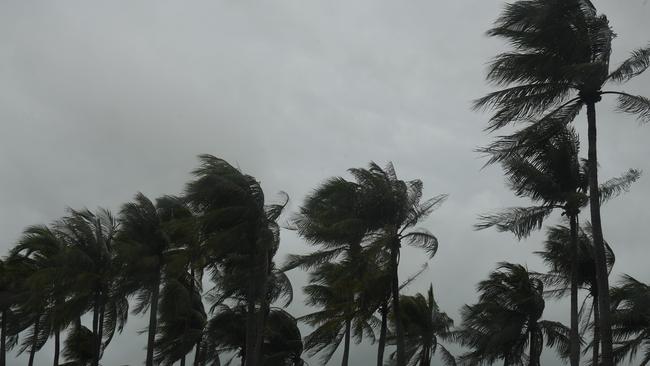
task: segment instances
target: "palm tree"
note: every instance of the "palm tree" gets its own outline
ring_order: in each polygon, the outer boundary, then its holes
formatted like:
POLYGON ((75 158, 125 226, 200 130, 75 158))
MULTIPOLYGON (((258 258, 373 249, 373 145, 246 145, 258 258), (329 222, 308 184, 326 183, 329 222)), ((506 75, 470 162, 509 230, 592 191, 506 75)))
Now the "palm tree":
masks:
POLYGON ((446 313, 441 312, 434 298, 433 289, 432 284, 429 289, 426 297, 419 293, 413 296, 406 296, 402 295, 401 302, 402 319, 404 327, 406 350, 408 365, 416 366, 430 366, 433 356, 439 352, 444 365, 451 366, 455 366, 456 362, 455 358, 439 340, 448 340, 452 339, 452 333, 453 321, 446 313))
POLYGON ((490 94, 476 101, 476 108, 491 108, 495 110, 487 129, 493 131, 512 123, 533 120, 528 126, 512 135, 503 138, 492 147, 511 151, 526 150, 539 141, 546 139, 575 118, 583 107, 587 108, 588 142, 588 180, 591 194, 590 201, 591 221, 593 225, 600 292, 603 348, 603 365, 612 366, 612 343, 609 313, 609 296, 604 243, 601 224, 598 179, 596 114, 595 105, 605 95, 617 95, 618 110, 635 115, 642 121, 650 121, 650 99, 621 92, 602 90, 607 82, 620 83, 625 82, 642 73, 650 66, 650 47, 638 49, 614 71, 609 70, 611 43, 614 35, 605 16, 598 15, 592 3, 587 0, 532 0, 509 3, 488 35, 503 38, 515 49, 497 56, 489 67, 488 80, 507 88, 490 94))
POLYGON ((121 273, 123 280, 122 285, 127 293, 138 293, 138 302, 134 310, 136 314, 149 310, 149 323, 146 360, 145 365, 154 366, 154 358, 155 338, 157 330, 158 307, 160 298, 160 287, 166 283, 168 279, 175 278, 184 274, 186 269, 186 259, 174 245, 165 229, 164 223, 174 218, 171 212, 176 207, 169 202, 174 198, 164 197, 157 199, 155 204, 142 193, 137 193, 133 202, 125 203, 120 211, 119 257, 122 264, 121 273))
POLYGON ((324 350, 322 358, 323 364, 328 363, 332 356, 343 341, 344 349, 342 359, 342 365, 348 365, 351 339, 353 335, 358 344, 364 335, 372 336, 373 332, 365 318, 357 316, 359 312, 355 299, 358 285, 357 281, 351 281, 348 275, 351 262, 346 263, 330 263, 322 264, 310 273, 310 283, 303 289, 307 297, 307 305, 318 307, 317 311, 301 317, 298 319, 316 328, 305 339, 305 348, 312 356, 324 350))
MULTIPOLYGON (((345 284, 344 292, 337 294, 336 316, 328 322, 336 322, 341 321, 344 328, 342 331, 344 347, 342 365, 347 365, 350 351, 351 327, 357 312, 354 308, 355 299, 361 289, 359 285, 369 262, 363 252, 362 242, 368 230, 368 224, 362 219, 359 204, 359 185, 336 176, 328 180, 307 197, 299 212, 292 220, 292 228, 309 243, 320 247, 318 251, 305 255, 290 255, 282 271, 286 271, 299 267, 308 270, 317 269, 312 279, 315 283, 307 286, 306 290, 322 286, 329 286, 328 281, 333 279, 321 275, 332 267, 319 268, 327 263, 342 257, 342 265, 336 267, 337 275, 336 281, 345 284), (341 314, 337 313, 345 307, 348 308, 341 314), (347 299, 341 299, 343 293, 347 299)), ((308 349, 319 348, 318 344, 328 344, 335 339, 328 339, 312 344, 308 342, 308 349)), ((331 348, 324 358, 328 361, 340 342, 336 342, 336 347, 331 348)), ((324 305, 317 300, 312 300, 313 304, 324 305)))
POLYGON ((632 362, 639 350, 643 351, 639 365, 643 366, 650 363, 650 286, 637 280, 629 275, 624 275, 619 285, 611 289, 612 307, 613 333, 616 344, 614 351, 614 358, 615 362, 623 362, 626 357, 632 362))
POLYGON ((208 267, 219 280, 218 284, 226 298, 232 295, 243 295, 247 306, 246 327, 246 366, 256 366, 260 364, 260 359, 266 319, 270 309, 269 280, 272 274, 273 258, 279 246, 279 227, 276 222, 288 200, 287 195, 281 204, 265 205, 264 194, 259 183, 252 176, 244 174, 223 160, 209 155, 200 155, 201 164, 193 173, 196 179, 187 185, 185 195, 190 207, 199 214, 200 225, 208 259, 208 267))
POLYGON ((117 222, 109 210, 99 209, 95 214, 86 209, 82 210, 69 209, 69 214, 56 222, 54 226, 58 234, 70 249, 66 257, 68 272, 65 276, 75 285, 70 289, 72 293, 66 304, 66 308, 69 313, 78 316, 88 311, 92 311, 92 332, 96 348, 92 354, 94 358, 92 362, 92 366, 98 366, 104 350, 110 343, 115 333, 122 331, 127 319, 129 304, 126 297, 119 286, 118 277, 118 265, 115 259, 114 239, 118 226, 117 222))
MULTIPOLYGON (((244 365, 246 357, 246 337, 245 330, 241 325, 245 320, 247 311, 246 306, 242 304, 230 306, 222 302, 214 308, 215 314, 209 321, 206 330, 206 361, 212 361, 216 366, 220 364, 219 355, 232 355, 231 359, 225 363, 230 364, 234 358, 240 358, 244 365)), ((264 365, 275 366, 301 366, 305 363, 301 358, 303 348, 301 335, 296 323, 296 319, 282 309, 272 308, 269 312, 264 335, 262 359, 264 365)))
POLYGON ((477 365, 492 364, 498 360, 503 360, 504 365, 522 365, 526 363, 531 366, 538 366, 545 338, 547 346, 558 348, 560 354, 565 357, 568 352, 568 336, 569 330, 560 323, 541 320, 545 305, 543 295, 544 287, 542 281, 523 266, 504 262, 499 264, 498 268, 489 275, 488 279, 479 283, 478 289, 481 294, 477 304, 465 306, 462 311, 463 324, 455 334, 460 343, 472 350, 460 357, 461 363, 469 365, 477 365))
MULTIPOLYGON (((571 229, 565 226, 560 225, 552 227, 547 230, 547 238, 544 243, 544 250, 536 252, 550 268, 549 273, 543 275, 543 281, 552 287, 547 293, 558 298, 565 296, 567 292, 571 290, 573 281, 577 282, 579 288, 586 289, 592 300, 589 309, 585 310, 586 297, 579 312, 578 319, 587 311, 586 322, 593 312, 594 319, 593 323, 592 362, 594 366, 598 365, 599 360, 600 344, 598 308, 598 290, 596 278, 595 257, 590 225, 579 229, 577 261, 574 261, 572 246, 572 236, 571 229), (573 262, 578 264, 577 276, 572 275, 573 262)), ((608 271, 613 267, 615 259, 614 253, 606 242, 608 271)))
POLYGON ((198 285, 192 282, 196 281, 188 274, 184 274, 176 278, 168 278, 165 282, 161 292, 158 325, 158 336, 155 342, 156 353, 155 358, 155 364, 172 365, 176 360, 181 360, 181 365, 185 365, 185 357, 202 339, 207 316, 203 304, 198 285))
POLYGON ((297 325, 297 320, 289 313, 281 309, 276 308, 271 311, 268 317, 267 328, 263 349, 264 359, 264 365, 271 366, 302 366, 306 364, 302 357, 303 349, 303 345, 301 333, 297 325))
MULTIPOLYGON (((59 365, 60 345, 60 332, 65 329, 72 320, 65 310, 65 302, 69 295, 69 289, 72 285, 66 275, 66 269, 69 263, 67 258, 68 248, 65 242, 56 231, 45 225, 31 226, 24 230, 23 235, 17 244, 11 251, 10 255, 32 263, 34 270, 26 280, 31 296, 27 303, 29 307, 34 307, 30 310, 38 315, 34 333, 35 339, 45 340, 50 336, 54 335, 54 366, 59 365)), ((37 349, 33 347, 32 353, 37 349)))
MULTIPOLYGON (((511 231, 520 239, 529 235, 534 230, 541 228, 544 220, 554 211, 559 209, 569 220, 572 256, 575 260, 571 265, 571 275, 575 280, 571 282, 571 365, 579 365, 580 349, 578 311, 578 218, 580 211, 588 202, 587 166, 582 165, 578 155, 579 145, 578 137, 572 127, 565 127, 546 140, 538 142, 533 149, 526 150, 526 155, 520 155, 516 152, 507 152, 489 149, 484 150, 502 164, 510 186, 517 196, 530 198, 537 205, 529 207, 515 207, 495 214, 481 215, 477 229, 484 229, 494 226, 500 231, 511 231)), ((628 189, 631 184, 639 178, 641 172, 631 169, 621 177, 612 179, 600 187, 602 202, 628 189)))
POLYGON ((392 311, 394 316, 396 339, 396 360, 398 366, 406 366, 405 341, 401 323, 399 305, 399 291, 400 287, 398 273, 400 250, 403 243, 424 249, 431 259, 437 251, 438 243, 437 238, 427 230, 414 228, 419 222, 423 220, 446 199, 447 195, 439 195, 422 202, 422 192, 423 184, 419 179, 406 182, 398 179, 393 166, 390 162, 385 169, 380 168, 376 163, 371 163, 368 169, 359 168, 350 170, 360 188, 359 205, 362 209, 361 216, 364 221, 370 224, 370 228, 373 232, 370 246, 379 246, 389 253, 390 262, 392 311))

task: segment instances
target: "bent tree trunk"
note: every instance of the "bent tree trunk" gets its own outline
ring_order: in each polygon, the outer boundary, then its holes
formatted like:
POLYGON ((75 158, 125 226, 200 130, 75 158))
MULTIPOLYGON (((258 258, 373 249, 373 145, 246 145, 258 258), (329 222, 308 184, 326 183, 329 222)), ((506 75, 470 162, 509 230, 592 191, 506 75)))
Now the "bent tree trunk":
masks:
POLYGON ((397 366, 406 366, 406 363, 404 350, 405 346, 404 337, 399 305, 399 281, 398 274, 399 240, 396 240, 391 249, 391 267, 392 273, 391 286, 392 298, 393 312, 395 324, 396 342, 396 356, 397 366))
POLYGON ((350 347, 351 322, 348 318, 345 322, 345 329, 344 344, 344 348, 342 360, 342 366, 348 366, 350 347))
POLYGON ((600 350, 600 321, 598 300, 598 296, 594 295, 593 299, 593 303, 594 323, 593 333, 592 366, 599 366, 600 350))
POLYGON ((604 366, 613 366, 613 351, 611 327, 610 312, 609 314, 610 305, 608 275, 600 212, 599 192, 598 181, 596 112, 595 111, 595 101, 588 101, 587 106, 588 128, 588 170, 590 210, 594 244, 596 275, 598 290, 600 325, 600 335, 602 346, 601 364, 604 366))
POLYGON ((0 333, 0 366, 6 366, 6 353, 7 321, 8 313, 7 309, 3 309, 2 314, 2 323, 0 333))
POLYGON ((34 325, 34 327, 32 339, 32 343, 30 351, 29 359, 28 364, 29 366, 33 366, 38 341, 39 325, 40 316, 37 316, 34 325))
POLYGON ((157 312, 161 274, 159 269, 157 276, 156 281, 153 286, 151 297, 151 301, 150 316, 148 334, 147 350, 146 361, 146 366, 153 366, 154 364, 153 356, 154 352, 154 344, 156 332, 157 324, 157 312))
POLYGON ((378 345, 377 366, 383 366, 384 355, 386 338, 387 329, 387 325, 388 305, 387 300, 384 300, 381 305, 380 309, 381 317, 381 325, 379 338, 378 345))
POLYGON ((55 329, 54 353, 54 357, 53 366, 58 366, 59 364, 60 344, 60 329, 55 329))
POLYGON ((577 213, 570 216, 571 248, 571 284, 570 295, 571 299, 570 310, 570 360, 571 366, 580 366, 580 339, 579 330, 578 307, 578 224, 577 213))
POLYGON ((538 329, 536 325, 533 325, 529 331, 530 333, 530 339, 529 344, 530 342, 529 348, 530 346, 529 354, 530 358, 529 361, 529 366, 540 366, 541 346, 540 348, 541 342, 538 338, 538 329))

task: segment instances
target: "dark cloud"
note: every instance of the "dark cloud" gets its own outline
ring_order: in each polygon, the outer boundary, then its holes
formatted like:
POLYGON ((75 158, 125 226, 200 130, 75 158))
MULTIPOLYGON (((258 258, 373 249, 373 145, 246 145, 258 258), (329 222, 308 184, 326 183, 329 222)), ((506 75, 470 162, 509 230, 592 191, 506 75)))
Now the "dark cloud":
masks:
MULTIPOLYGON (((531 252, 539 248, 542 234, 520 243, 508 234, 471 231, 477 214, 517 203, 505 187, 498 167, 481 169, 484 162, 473 150, 491 139, 482 131, 487 115, 470 111, 470 101, 490 90, 484 81, 485 63, 504 46, 483 34, 500 11, 501 1, 410 2, 360 1, 291 1, 259 2, 226 0, 190 2, 156 1, 101 2, 75 1, 35 3, 15 0, 0 5, 0 121, 0 169, 0 252, 4 254, 27 224, 48 222, 63 214, 65 207, 105 206, 115 210, 138 190, 153 196, 181 191, 200 153, 220 155, 259 179, 270 197, 281 189, 290 193, 294 210, 309 191, 329 176, 345 174, 346 168, 393 161, 401 178, 424 180, 426 194, 450 193, 451 197, 424 225, 440 237, 441 249, 426 273, 405 292, 421 291, 433 281, 440 305, 458 321, 458 308, 477 299, 473 286, 502 260, 526 263, 533 269, 543 269, 531 252)), ((647 282, 650 276, 646 260, 649 177, 644 177, 630 193, 603 208, 605 235, 618 252, 614 279, 623 271, 647 282)), ((619 174, 630 167, 649 171, 647 140, 650 130, 627 117, 613 113, 611 104, 601 103, 600 156, 603 177, 619 174)), ((648 43, 650 6, 640 0, 595 2, 609 17, 617 35, 613 59, 622 60, 629 50, 648 43)), ((144 360, 145 337, 136 335, 146 321, 133 317, 124 333, 113 341, 104 359, 104 365, 139 364, 144 360)), ((290 252, 304 252, 309 248, 291 233, 284 233, 280 258, 290 252)), ((405 250, 402 272, 405 276, 419 268, 423 258, 416 250, 405 250)), ((352 364, 369 365, 375 353, 371 345, 354 348, 352 364)), ((624 87, 629 91, 650 96, 648 75, 624 87)), ((567 304, 549 304, 546 317, 566 320, 567 304)), ((300 315, 306 312, 300 293, 290 311, 300 315)), ((49 352, 45 350, 37 355, 38 365, 50 364, 49 352)), ((296 291, 304 284, 305 274, 293 274, 296 291)), ((580 132, 585 125, 583 116, 578 119, 580 132)), ((553 361, 550 350, 543 357, 553 361)))

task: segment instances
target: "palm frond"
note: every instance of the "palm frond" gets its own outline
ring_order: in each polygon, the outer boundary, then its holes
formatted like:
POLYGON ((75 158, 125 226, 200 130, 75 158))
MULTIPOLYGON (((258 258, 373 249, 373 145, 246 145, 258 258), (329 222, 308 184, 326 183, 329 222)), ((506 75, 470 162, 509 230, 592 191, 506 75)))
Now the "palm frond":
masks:
POLYGON ((608 78, 616 82, 621 83, 628 81, 644 72, 650 65, 650 45, 633 51, 628 59, 622 62, 620 66, 610 74, 608 78))
POLYGON ((599 189, 600 199, 601 204, 609 200, 618 196, 623 193, 628 192, 631 185, 638 180, 641 176, 641 170, 631 169, 619 177, 613 178, 607 181, 600 185, 599 189))
POLYGON ((618 111, 630 114, 635 115, 640 122, 645 123, 650 123, 650 99, 646 97, 640 96, 631 95, 623 93, 618 93, 617 102, 617 109, 618 111))
POLYGON ((481 230, 494 227, 501 232, 512 232, 519 240, 530 235, 532 231, 541 229, 544 219, 552 213, 554 207, 544 206, 533 206, 531 207, 518 207, 510 208, 494 214, 487 214, 479 216, 479 223, 475 225, 475 230, 481 230))

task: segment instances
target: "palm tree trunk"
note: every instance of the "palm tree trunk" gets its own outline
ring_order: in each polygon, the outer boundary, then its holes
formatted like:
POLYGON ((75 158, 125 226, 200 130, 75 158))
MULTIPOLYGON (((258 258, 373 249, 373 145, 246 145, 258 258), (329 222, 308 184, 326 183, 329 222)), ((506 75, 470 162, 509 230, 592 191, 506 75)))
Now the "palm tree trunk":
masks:
POLYGON ((186 355, 183 355, 183 356, 180 361, 180 366, 185 366, 186 360, 186 355))
POLYGON ((344 348, 342 360, 342 366, 348 366, 349 359, 350 345, 351 322, 348 318, 345 322, 345 329, 344 344, 344 348))
POLYGON ((595 257, 596 277, 598 286, 600 317, 600 328, 602 347, 602 354, 601 361, 603 366, 613 366, 613 350, 610 315, 609 311, 610 305, 607 263, 606 264, 605 248, 601 223, 598 180, 597 147, 597 133, 596 122, 595 101, 589 101, 587 104, 588 128, 588 169, 589 191, 591 218, 595 251, 595 257))
POLYGON ((594 294, 593 302, 594 324, 593 332, 592 359, 592 366, 599 366, 600 350, 600 320, 599 311, 598 296, 594 294))
POLYGON ((39 325, 39 320, 40 316, 37 316, 34 325, 34 327, 32 339, 32 343, 29 357, 28 366, 33 366, 34 362, 34 359, 36 351, 38 336, 39 330, 40 332, 39 325))
POLYGON ((198 340, 195 347, 195 354, 194 359, 193 366, 200 366, 201 364, 201 351, 202 353, 201 346, 201 340, 198 340))
POLYGON ((254 354, 260 365, 264 364, 263 355, 263 343, 265 330, 266 320, 270 310, 269 300, 266 295, 268 291, 268 280, 270 273, 271 264, 270 263, 270 254, 268 249, 264 249, 262 252, 262 268, 260 272, 262 275, 259 280, 259 285, 261 297, 260 300, 260 310, 257 316, 255 344, 254 354))
POLYGON ((154 346, 157 324, 157 311, 159 296, 159 291, 161 276, 161 270, 159 270, 157 276, 156 280, 153 286, 151 297, 151 303, 148 336, 146 362, 145 361, 146 366, 153 366, 154 364, 153 356, 154 352, 154 346))
POLYGON ((102 300, 100 304, 99 312, 99 316, 97 334, 98 335, 97 350, 98 360, 102 359, 103 347, 103 336, 104 316, 105 306, 104 302, 105 300, 103 297, 102 300))
POLYGON ((530 334, 530 338, 529 345, 530 349, 529 354, 529 366, 540 366, 540 349, 538 346, 538 330, 536 326, 534 326, 529 330, 530 334))
POLYGON ((256 321, 255 288, 255 280, 251 278, 248 285, 247 295, 246 328, 244 359, 242 364, 246 366, 256 366, 255 352, 254 352, 256 340, 256 321))
POLYGON ((56 328, 54 336, 55 336, 54 345, 54 359, 53 364, 54 366, 58 366, 59 364, 60 344, 60 329, 56 328))
POLYGON ((405 344, 399 305, 399 283, 398 272, 399 242, 397 238, 391 249, 391 263, 392 277, 391 284, 393 312, 394 316, 396 335, 396 359, 397 363, 396 366, 406 366, 405 354, 404 352, 405 344))
POLYGON ((387 325, 388 307, 387 300, 384 300, 381 305, 380 309, 381 315, 381 325, 379 339, 378 343, 378 347, 377 366, 383 366, 383 363, 385 347, 387 329, 387 325))
POLYGON ((6 352, 7 322, 8 313, 7 309, 3 309, 2 314, 2 323, 0 333, 0 366, 6 366, 6 352))
POLYGON ((571 366, 580 366, 580 338, 579 331, 578 308, 578 219, 576 214, 570 215, 571 247, 571 286, 570 295, 571 299, 570 312, 570 321, 571 325, 570 332, 570 360, 571 366))
POLYGON ((101 338, 99 338, 98 330, 99 328, 100 299, 100 295, 99 290, 96 290, 95 294, 93 310, 92 331, 96 344, 93 346, 95 347, 94 352, 93 366, 99 366, 100 353, 98 351, 101 346, 101 338))

